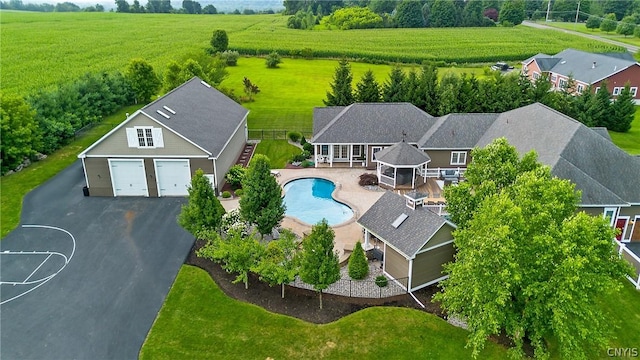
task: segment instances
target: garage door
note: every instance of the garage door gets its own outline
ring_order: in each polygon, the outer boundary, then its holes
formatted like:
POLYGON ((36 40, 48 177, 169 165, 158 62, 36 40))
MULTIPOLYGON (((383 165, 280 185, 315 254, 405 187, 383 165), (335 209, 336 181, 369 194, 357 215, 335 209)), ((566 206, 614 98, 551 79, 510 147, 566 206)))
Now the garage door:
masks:
POLYGON ((159 196, 184 196, 188 195, 187 188, 191 181, 189 160, 155 160, 156 174, 159 196))
POLYGON ((119 160, 109 159, 109 164, 111 175, 114 196, 148 196, 148 191, 143 160, 142 159, 128 160, 119 160))

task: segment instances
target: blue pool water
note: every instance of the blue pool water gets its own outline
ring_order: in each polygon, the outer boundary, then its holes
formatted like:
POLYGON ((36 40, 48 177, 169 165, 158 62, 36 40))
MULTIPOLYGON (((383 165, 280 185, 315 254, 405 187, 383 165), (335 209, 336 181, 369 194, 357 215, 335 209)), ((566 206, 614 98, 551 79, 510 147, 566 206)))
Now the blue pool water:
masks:
POLYGON ((345 222, 353 217, 353 210, 349 207, 341 203, 334 200, 331 195, 335 188, 335 184, 328 180, 317 178, 306 178, 289 182, 284 187, 285 194, 284 198, 284 202, 286 206, 286 215, 294 217, 308 224, 315 225, 323 219, 326 219, 329 225, 336 225, 345 222))

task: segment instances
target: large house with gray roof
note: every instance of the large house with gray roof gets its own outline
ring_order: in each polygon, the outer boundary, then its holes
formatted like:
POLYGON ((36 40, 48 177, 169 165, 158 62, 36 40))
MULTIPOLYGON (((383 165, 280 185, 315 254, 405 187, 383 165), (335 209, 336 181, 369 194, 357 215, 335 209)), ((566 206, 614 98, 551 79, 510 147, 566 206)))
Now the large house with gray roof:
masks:
POLYGON ((640 105, 640 94, 638 90, 640 83, 640 66, 630 53, 590 53, 571 49, 567 49, 555 55, 538 54, 522 62, 522 71, 532 82, 545 74, 550 81, 553 89, 558 90, 566 87, 571 76, 575 82, 575 93, 580 94, 585 91, 591 86, 594 92, 598 91, 603 81, 607 81, 607 89, 614 98, 620 94, 626 83, 630 83, 632 94, 636 103, 640 105))
POLYGON ((202 169, 217 192, 223 187, 225 174, 238 158, 247 142, 247 110, 199 78, 195 77, 132 114, 122 123, 78 155, 83 164, 87 192, 92 196, 185 196, 192 176, 197 169, 202 169))

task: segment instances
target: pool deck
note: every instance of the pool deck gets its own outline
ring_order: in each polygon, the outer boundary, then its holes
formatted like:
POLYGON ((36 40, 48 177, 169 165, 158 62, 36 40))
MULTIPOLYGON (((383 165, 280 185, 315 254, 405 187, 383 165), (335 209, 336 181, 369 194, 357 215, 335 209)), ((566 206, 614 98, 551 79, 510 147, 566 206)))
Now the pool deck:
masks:
MULTIPOLYGON (((305 169, 277 169, 280 175, 275 178, 281 186, 290 181, 301 178, 317 177, 329 180, 336 184, 336 189, 333 194, 335 199, 346 204, 354 210, 354 217, 344 223, 332 227, 335 232, 335 249, 338 253, 341 261, 346 260, 345 247, 352 249, 357 241, 363 241, 363 231, 355 221, 384 194, 384 190, 368 190, 358 185, 359 176, 367 171, 363 169, 343 168, 307 168, 305 169)), ((286 215, 281 226, 290 229, 300 237, 311 232, 311 226, 286 215)), ((231 200, 220 201, 227 211, 238 207, 237 199, 231 200)))

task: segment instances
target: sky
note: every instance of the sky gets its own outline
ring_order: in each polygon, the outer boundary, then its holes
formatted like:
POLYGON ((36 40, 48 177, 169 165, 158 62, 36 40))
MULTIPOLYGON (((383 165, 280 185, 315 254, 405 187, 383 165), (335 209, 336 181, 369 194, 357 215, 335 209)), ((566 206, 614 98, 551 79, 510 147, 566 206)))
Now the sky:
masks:
MULTIPOLYGON (((218 11, 231 12, 236 9, 241 11, 245 9, 252 9, 258 11, 271 9, 275 11, 280 10, 284 8, 282 0, 194 0, 199 2, 202 7, 210 4, 214 5, 218 11)), ((37 4, 46 3, 53 4, 65 2, 71 2, 81 7, 85 7, 90 5, 101 4, 107 9, 115 8, 115 0, 112 1, 96 0, 22 0, 23 3, 33 3, 37 4)), ((171 3, 174 8, 182 8, 182 0, 172 0, 171 3)), ((147 0, 137 0, 143 5, 147 3, 147 0)), ((133 0, 126 0, 132 5, 133 0)))

